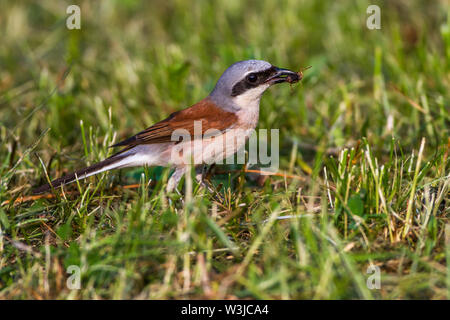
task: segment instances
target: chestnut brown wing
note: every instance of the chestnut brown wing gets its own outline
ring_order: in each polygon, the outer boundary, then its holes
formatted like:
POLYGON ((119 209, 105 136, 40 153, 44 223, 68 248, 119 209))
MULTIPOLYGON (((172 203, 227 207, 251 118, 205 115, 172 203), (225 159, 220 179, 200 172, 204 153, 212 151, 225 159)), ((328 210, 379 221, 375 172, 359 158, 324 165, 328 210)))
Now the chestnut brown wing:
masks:
POLYGON ((192 139, 194 139, 194 125, 195 121, 201 121, 202 127, 202 135, 209 129, 215 129, 222 132, 232 127, 237 121, 237 117, 235 113, 226 111, 221 108, 216 106, 212 101, 207 98, 186 109, 173 113, 167 118, 157 123, 133 136, 110 147, 126 146, 127 150, 137 145, 170 142, 172 141, 172 133, 178 129, 183 129, 188 131, 192 139))

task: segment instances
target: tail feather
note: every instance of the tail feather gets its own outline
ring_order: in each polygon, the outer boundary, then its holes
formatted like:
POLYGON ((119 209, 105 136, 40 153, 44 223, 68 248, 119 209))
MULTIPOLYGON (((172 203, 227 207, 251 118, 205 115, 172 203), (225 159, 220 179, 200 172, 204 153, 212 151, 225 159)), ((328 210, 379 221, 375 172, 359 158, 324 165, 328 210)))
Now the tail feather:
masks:
POLYGON ((104 171, 122 167, 124 164, 122 160, 128 156, 125 154, 121 154, 119 155, 115 155, 102 161, 85 168, 81 169, 57 179, 52 181, 50 187, 50 184, 45 184, 34 189, 32 194, 37 194, 46 192, 50 191, 52 187, 55 188, 71 183, 77 180, 80 180, 99 173, 104 171))

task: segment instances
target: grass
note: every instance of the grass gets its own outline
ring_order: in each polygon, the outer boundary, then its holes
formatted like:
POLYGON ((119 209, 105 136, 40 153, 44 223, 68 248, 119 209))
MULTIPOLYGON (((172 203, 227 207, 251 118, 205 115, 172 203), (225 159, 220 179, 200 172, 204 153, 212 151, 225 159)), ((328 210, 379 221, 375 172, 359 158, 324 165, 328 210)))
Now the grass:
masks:
POLYGON ((381 7, 381 30, 366 29, 368 1, 331 2, 327 1, 162 1, 142 2, 130 1, 81 1, 81 30, 67 30, 65 25, 67 1, 17 1, 0 3, 0 162, 0 299, 182 299, 186 298, 319 299, 450 299, 449 167, 450 89, 450 10, 446 1, 374 1, 381 7), (300 85, 274 87, 262 97, 259 128, 280 128, 280 175, 262 179, 238 166, 217 166, 211 178, 220 196, 198 187, 188 175, 181 194, 166 194, 167 168, 140 168, 109 172, 68 187, 66 193, 55 192, 54 197, 14 202, 29 194, 32 187, 111 154, 107 146, 206 96, 221 73, 233 62, 249 58, 265 59, 278 66, 295 69, 311 65, 300 85), (81 290, 70 290, 66 285, 70 265, 79 266, 81 273, 81 290), (371 266, 377 266, 381 276, 380 289, 369 289, 371 266))

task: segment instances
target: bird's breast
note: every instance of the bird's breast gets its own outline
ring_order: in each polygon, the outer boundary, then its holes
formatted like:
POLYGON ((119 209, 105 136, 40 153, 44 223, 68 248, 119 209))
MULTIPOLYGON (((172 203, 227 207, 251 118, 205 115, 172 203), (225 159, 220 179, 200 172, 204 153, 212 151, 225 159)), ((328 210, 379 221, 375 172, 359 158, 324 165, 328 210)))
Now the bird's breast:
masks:
POLYGON ((236 127, 238 127, 244 129, 255 129, 258 123, 259 117, 259 103, 256 105, 252 105, 242 108, 238 111, 237 110, 237 115, 238 119, 236 127))

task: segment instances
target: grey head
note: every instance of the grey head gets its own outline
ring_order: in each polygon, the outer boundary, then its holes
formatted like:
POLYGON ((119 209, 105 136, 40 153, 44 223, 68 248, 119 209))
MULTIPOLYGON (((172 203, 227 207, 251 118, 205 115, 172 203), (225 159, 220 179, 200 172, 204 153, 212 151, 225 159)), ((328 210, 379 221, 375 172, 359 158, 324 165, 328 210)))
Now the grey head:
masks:
POLYGON ((219 79, 214 89, 209 96, 217 105, 226 109, 239 110, 239 109, 254 106, 259 106, 260 99, 265 90, 272 85, 277 83, 288 82, 293 83, 301 80, 299 74, 295 72, 286 69, 282 69, 274 66, 268 62, 261 60, 247 60, 237 62, 230 66, 222 75, 219 79))

